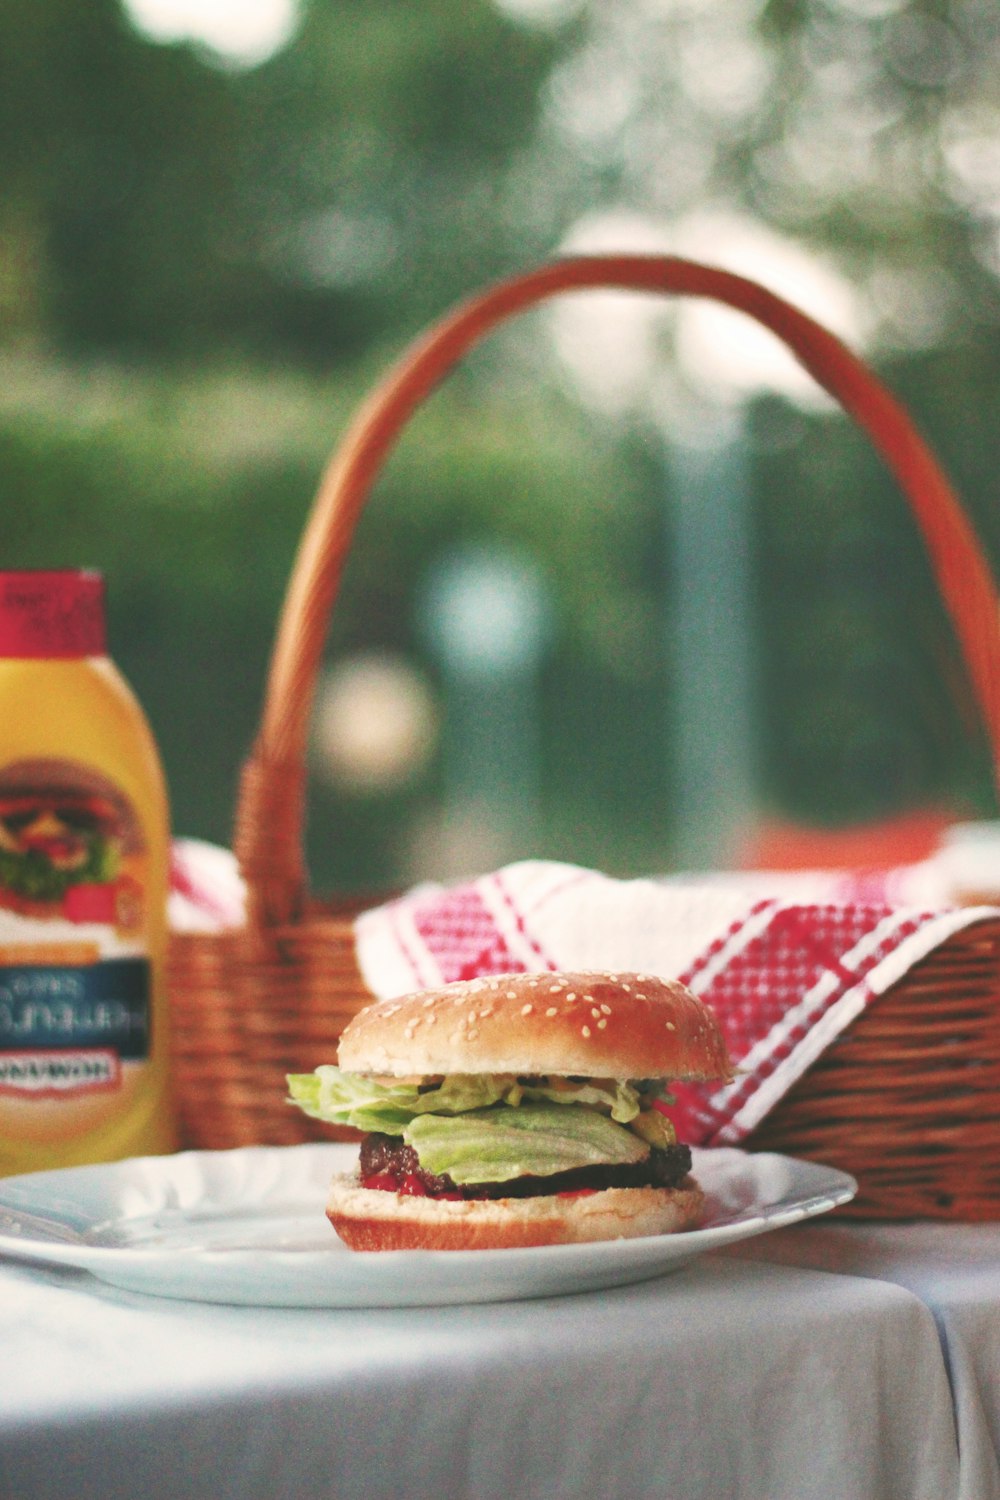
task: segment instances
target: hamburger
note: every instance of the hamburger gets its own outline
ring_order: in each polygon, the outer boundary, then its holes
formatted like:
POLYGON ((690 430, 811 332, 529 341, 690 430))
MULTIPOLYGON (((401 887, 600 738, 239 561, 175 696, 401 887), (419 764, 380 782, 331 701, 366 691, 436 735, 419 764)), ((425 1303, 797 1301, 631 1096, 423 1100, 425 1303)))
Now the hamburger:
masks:
POLYGON ((681 983, 639 973, 564 972, 481 977, 372 1004, 354 1018, 340 1037, 338 1063, 288 1078, 291 1101, 317 1119, 363 1132, 356 1171, 333 1177, 325 1210, 336 1232, 351 1250, 430 1249, 493 1249, 659 1235, 694 1227, 701 1217, 704 1196, 691 1174, 691 1149, 677 1140, 668 1114, 670 1080, 728 1079, 733 1073, 718 1023, 705 1005, 681 983))

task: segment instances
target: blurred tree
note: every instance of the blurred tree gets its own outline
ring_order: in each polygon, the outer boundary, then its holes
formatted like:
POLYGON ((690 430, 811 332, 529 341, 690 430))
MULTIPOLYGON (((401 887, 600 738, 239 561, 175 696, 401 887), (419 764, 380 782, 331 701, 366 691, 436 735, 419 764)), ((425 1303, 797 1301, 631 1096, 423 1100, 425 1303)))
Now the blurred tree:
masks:
POLYGON ((374 7, 357 0, 314 0, 295 39, 282 53, 255 69, 226 72, 189 44, 155 44, 130 27, 117 0, 0 2, 0 301, 6 342, 32 340, 74 353, 188 357, 226 349, 329 364, 400 324, 410 329, 448 297, 494 271, 514 254, 502 188, 505 165, 530 134, 538 92, 552 57, 552 42, 520 29, 485 0, 454 6, 436 0, 415 11, 400 0, 374 7))
POLYGON ((238 269, 223 253, 236 199, 231 167, 238 115, 228 80, 208 70, 188 48, 160 48, 143 41, 127 26, 116 0, 96 0, 83 7, 61 0, 23 7, 13 0, 0 4, 0 127, 6 148, 0 161, 0 207, 4 263, 21 268, 21 338, 79 353, 175 351, 218 338, 221 311, 237 301, 238 269))
POLYGON ((437 315, 452 299, 516 264, 523 253, 519 227, 506 195, 510 168, 533 135, 539 92, 556 53, 553 40, 522 30, 486 0, 456 7, 447 0, 428 0, 416 10, 401 0, 373 6, 362 0, 318 0, 307 9, 301 34, 279 57, 240 82, 254 127, 248 136, 252 170, 244 172, 247 222, 255 225, 259 261, 268 266, 282 293, 264 315, 273 334, 294 343, 299 352, 323 364, 334 349, 355 348, 390 330, 397 337, 437 315))
POLYGON ((708 206, 740 206, 756 218, 832 255, 866 291, 876 330, 908 347, 937 341, 950 329, 1000 317, 1000 158, 995 145, 1000 124, 1000 11, 992 0, 680 0, 650 5, 636 0, 586 0, 552 75, 540 151, 549 165, 545 197, 551 234, 562 234, 581 214, 626 206, 673 227, 685 215, 708 206))
MULTIPOLYGON (((579 5, 546 94, 537 148, 535 219, 550 242, 673 250, 758 275, 796 302, 802 293, 779 254, 754 255, 753 237, 764 227, 836 269, 856 308, 855 342, 906 401, 953 476, 991 557, 1000 565, 996 477, 987 471, 1000 395, 1000 13, 993 0, 624 0, 589 0, 579 5)), ((990 807, 988 763, 977 740, 970 759, 958 730, 971 718, 963 673, 911 520, 863 442, 839 416, 770 409, 750 425, 756 468, 767 794, 778 803, 813 818, 874 817, 902 806, 949 796, 964 806, 990 807)), ((682 348, 672 396, 712 402, 713 394, 682 348)), ((832 296, 809 309, 838 331, 838 306, 832 296)))

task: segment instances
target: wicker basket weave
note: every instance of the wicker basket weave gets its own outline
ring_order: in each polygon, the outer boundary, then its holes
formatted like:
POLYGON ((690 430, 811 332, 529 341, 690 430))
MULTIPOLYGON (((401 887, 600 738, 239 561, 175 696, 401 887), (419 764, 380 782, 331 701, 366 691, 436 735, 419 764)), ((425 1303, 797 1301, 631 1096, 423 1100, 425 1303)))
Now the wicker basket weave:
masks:
MULTIPOLYGON (((272 658, 259 732, 240 781, 234 846, 248 890, 248 923, 237 931, 173 935, 170 955, 174 1072, 181 1131, 187 1145, 216 1149, 250 1143, 289 1144, 332 1134, 285 1104, 284 1075, 333 1060, 340 1030, 369 997, 356 963, 352 922, 358 903, 315 899, 308 890, 302 856, 306 743, 314 689, 330 617, 356 522, 377 473, 409 417, 458 359, 494 325, 554 294, 604 287, 707 297, 740 309, 774 331, 867 434, 896 478, 921 528, 992 744, 1000 747, 1000 610, 992 577, 952 488, 907 415, 863 363, 814 321, 750 279, 666 256, 594 256, 559 260, 494 286, 461 305, 410 347, 361 407, 322 478, 287 591, 272 658)), ((827 1161, 858 1175, 862 1185, 853 1211, 890 1217, 1000 1219, 1000 920, 974 924, 920 963, 830 1047, 746 1144, 827 1161)))

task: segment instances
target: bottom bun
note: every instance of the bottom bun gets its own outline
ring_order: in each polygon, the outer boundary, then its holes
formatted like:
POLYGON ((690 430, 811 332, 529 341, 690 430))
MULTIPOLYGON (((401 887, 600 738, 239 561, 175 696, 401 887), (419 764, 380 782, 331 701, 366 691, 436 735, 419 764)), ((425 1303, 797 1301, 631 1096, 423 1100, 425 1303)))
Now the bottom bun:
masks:
POLYGON ((354 1174, 337 1176, 332 1180, 326 1211, 331 1224, 347 1246, 356 1252, 407 1249, 458 1250, 496 1249, 644 1237, 677 1232, 695 1227, 701 1216, 705 1197, 693 1178, 687 1176, 677 1188, 614 1188, 572 1197, 553 1195, 513 1199, 479 1200, 441 1200, 361 1187, 354 1174))

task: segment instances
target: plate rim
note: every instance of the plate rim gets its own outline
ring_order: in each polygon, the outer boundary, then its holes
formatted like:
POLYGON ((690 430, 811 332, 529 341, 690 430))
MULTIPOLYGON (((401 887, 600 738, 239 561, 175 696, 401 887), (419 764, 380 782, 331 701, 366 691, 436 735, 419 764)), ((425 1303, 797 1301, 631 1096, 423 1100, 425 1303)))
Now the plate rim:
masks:
MULTIPOLYGON (((210 1289, 213 1276, 227 1282, 226 1272, 279 1271, 351 1264, 361 1270, 360 1280, 372 1283, 373 1299, 367 1306, 440 1305, 441 1299, 428 1295, 426 1301, 381 1303, 377 1300, 408 1263, 465 1273, 502 1264, 512 1271, 601 1266, 606 1262, 627 1274, 665 1272, 712 1250, 825 1213, 850 1201, 857 1193, 857 1180, 841 1169, 778 1153, 748 1153, 737 1147, 695 1148, 695 1159, 725 1151, 728 1166, 744 1165, 756 1157, 819 1173, 822 1186, 789 1201, 761 1202, 755 1212, 672 1235, 489 1251, 400 1250, 355 1257, 331 1235, 330 1246, 214 1248, 127 1244, 116 1246, 26 1236, 9 1225, 38 1215, 10 1205, 9 1190, 63 1185, 70 1174, 107 1175, 138 1167, 169 1175, 185 1162, 298 1154, 302 1158, 356 1154, 355 1143, 313 1142, 290 1146, 247 1146, 216 1150, 197 1150, 27 1174, 0 1180, 0 1258, 76 1268, 113 1285, 188 1300, 220 1302, 234 1300, 210 1289), (200 1293, 161 1289, 141 1273, 166 1262, 182 1271, 195 1267, 202 1269, 206 1284, 200 1293)), ((454 1301, 517 1300, 533 1295, 557 1294, 512 1291, 502 1297, 462 1296, 454 1301)), ((297 1305, 366 1306, 356 1296, 346 1302, 335 1298, 337 1277, 331 1277, 329 1302, 297 1305)), ((253 1306, 287 1306, 296 1304, 261 1297, 253 1306)))

